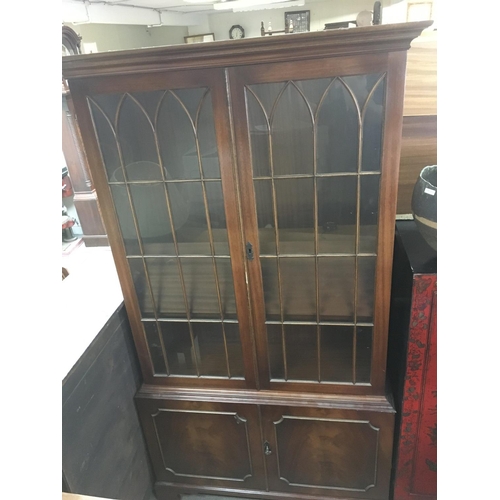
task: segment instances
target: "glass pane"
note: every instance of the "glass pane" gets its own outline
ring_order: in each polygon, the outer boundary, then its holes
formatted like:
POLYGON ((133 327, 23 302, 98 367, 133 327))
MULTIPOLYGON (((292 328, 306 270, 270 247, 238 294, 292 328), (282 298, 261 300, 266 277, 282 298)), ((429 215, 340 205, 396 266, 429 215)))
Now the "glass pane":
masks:
POLYGON ((215 254, 218 255, 229 255, 228 237, 227 232, 222 190, 221 182, 206 182, 205 185, 210 218, 215 254))
POLYGON ((328 91, 322 103, 318 114, 316 131, 317 135, 317 173, 356 172, 358 167, 359 119, 357 109, 352 97, 346 88, 339 79, 335 79, 328 91))
POLYGON ((315 275, 315 258, 303 257, 305 258, 282 258, 279 260, 282 282, 284 320, 316 320, 316 298, 315 275))
POLYGON ((381 156, 384 113, 385 78, 375 89, 369 100, 365 106, 365 114, 363 124, 362 168, 362 171, 380 171, 380 166, 381 156))
POLYGON ((110 188, 116 212, 118 218, 125 249, 127 255, 140 255, 140 248, 134 223, 128 196, 126 185, 110 185, 110 188))
POLYGON ((360 218, 360 228, 359 253, 377 253, 378 210, 379 198, 379 187, 380 175, 365 175, 360 177, 360 205, 361 209, 360 218))
POLYGON ((142 321, 150 354, 155 374, 166 374, 167 372, 157 328, 156 323, 151 321, 142 321))
POLYGON ((358 257, 358 288, 357 311, 357 318, 358 322, 373 322, 374 293, 375 291, 375 279, 376 257, 358 257))
POLYGON ((353 327, 343 326, 321 325, 321 380, 331 382, 352 382, 353 344, 353 327))
POLYGON ((265 308, 266 308, 266 320, 281 320, 280 307, 280 296, 278 276, 277 258, 263 258, 261 261, 261 267, 263 284, 265 308))
POLYGON ((255 192, 255 196, 258 221, 259 235, 260 255, 276 255, 276 238, 274 224, 274 215, 272 195, 272 184, 270 180, 254 180, 255 192))
POLYGON ((154 310, 152 301, 146 277, 143 260, 142 258, 135 258, 131 259, 127 259, 135 288, 142 317, 147 318, 154 318, 154 310))
MULTIPOLYGON (((249 87, 256 95, 263 107, 267 116, 270 117, 272 113, 273 106, 274 106, 278 97, 284 88, 286 84, 285 82, 279 82, 277 83, 270 83, 256 84, 249 87)), ((249 95, 248 91, 246 95, 249 95)))
MULTIPOLYGON (((122 157, 128 180, 162 180, 159 161, 154 132, 150 121, 142 105, 128 94, 123 100, 119 109, 118 124, 117 129, 122 157)), ((117 170, 115 174, 122 175, 122 170, 117 170)), ((119 178, 115 178, 111 177, 110 180, 122 180, 119 178)))
POLYGON ((145 258, 145 259, 155 303, 158 317, 186 318, 186 310, 182 288, 179 274, 177 258, 145 258))
POLYGON ((299 380, 311 380, 318 381, 317 327, 312 325, 285 325, 286 351, 288 379, 299 380))
POLYGON ((313 113, 315 115, 319 104, 325 92, 332 80, 329 77, 324 79, 316 79, 310 80, 296 81, 295 83, 300 90, 301 90, 310 106, 313 113))
POLYGON ((184 279, 189 307, 192 318, 208 319, 220 319, 220 311, 217 296, 217 292, 215 283, 214 266, 212 259, 204 258, 181 258, 184 279))
POLYGON ((200 375, 211 376, 228 376, 227 365, 222 327, 220 323, 191 323, 194 338, 196 347, 199 357, 199 367, 200 375))
MULTIPOLYGON (((94 102, 89 101, 90 108, 99 143, 99 147, 108 178, 109 179, 113 178, 114 171, 121 168, 121 164, 118 149, 118 145, 113 132, 114 113, 107 116, 110 121, 107 120, 104 114, 105 111, 101 111, 101 103, 99 103, 99 108, 94 102)), ((111 99, 114 96, 105 96, 111 99)), ((115 102, 113 106, 117 106, 117 102, 115 102)), ((99 99, 95 98, 96 102, 99 99)))
POLYGON ((211 94, 209 92, 203 101, 201 105, 200 113, 198 118, 197 129, 204 178, 220 178, 219 158, 218 154, 214 123, 213 110, 211 98, 211 94))
POLYGON ((278 219, 280 254, 308 254, 312 255, 314 252, 314 184, 312 178, 303 178, 301 179, 280 179, 275 181, 277 205, 278 219))
POLYGON ((341 177, 317 178, 318 198, 318 241, 319 253, 355 253, 356 221, 357 178, 355 176, 341 177))
POLYGON ((199 358, 199 352, 198 341, 196 338, 194 349, 190 336, 188 324, 183 322, 159 322, 167 355, 168 363, 171 375, 196 375, 196 362, 200 367, 199 358))
POLYGON ((244 366, 240 335, 238 324, 232 323, 224 323, 229 361, 231 378, 244 378, 244 366))
POLYGON ((131 94, 138 102, 143 108, 145 112, 153 124, 154 124, 159 103, 165 92, 166 91, 161 90, 159 91, 135 92, 131 94))
POLYGON ((361 383, 369 383, 370 381, 371 362, 372 354, 372 327, 357 327, 356 358, 356 382, 361 383))
POLYGON ((179 252, 180 255, 211 255, 210 248, 206 214, 203 194, 201 182, 189 182, 187 183, 168 183, 167 188, 170 199, 171 208, 175 226, 179 252))
MULTIPOLYGON (((166 196, 164 184, 160 183, 154 184, 130 184, 129 186, 133 205, 145 255, 174 255, 174 246, 172 242, 172 234, 170 222, 167 209, 166 196)), ((120 193, 125 196, 116 199, 118 213, 121 211, 121 206, 128 203, 128 198, 125 197, 127 193, 120 193)))
POLYGON ((215 260, 220 290, 221 304, 224 318, 231 319, 236 319, 237 315, 232 270, 230 258, 216 258, 215 260))
POLYGON ((273 324, 273 325, 266 324, 268 345, 269 365, 270 369, 271 379, 279 379, 283 380, 285 378, 284 367, 283 347, 282 326, 273 324))
MULTIPOLYGON (((161 157, 167 172, 167 179, 193 179, 200 178, 200 166, 198 158, 198 151, 196 147, 194 125, 188 112, 175 94, 171 92, 167 92, 161 103, 157 123, 157 132, 161 157)), ((194 89, 193 91, 198 95, 201 89, 194 89)), ((195 98, 199 99, 201 97, 196 94, 195 98)))
POLYGON ((173 91, 175 95, 186 109, 188 114, 191 118, 194 124, 196 122, 196 118, 201 106, 203 106, 203 99, 208 97, 211 107, 210 93, 207 94, 207 88, 196 88, 192 89, 177 89, 173 91))
POLYGON ((303 97, 294 85, 290 83, 286 87, 284 91, 280 96, 271 120, 272 159, 274 170, 274 175, 307 174, 312 174, 314 158, 313 149, 313 123, 311 113, 303 97))
POLYGON ((252 159, 253 173, 255 177, 271 175, 269 139, 269 131, 268 120, 266 115, 260 104, 252 93, 246 90, 247 102, 248 123, 250 135, 250 142, 252 159))
POLYGON ((320 318, 324 321, 353 321, 354 317, 354 292, 355 270, 355 257, 319 257, 319 284, 320 306, 320 318))

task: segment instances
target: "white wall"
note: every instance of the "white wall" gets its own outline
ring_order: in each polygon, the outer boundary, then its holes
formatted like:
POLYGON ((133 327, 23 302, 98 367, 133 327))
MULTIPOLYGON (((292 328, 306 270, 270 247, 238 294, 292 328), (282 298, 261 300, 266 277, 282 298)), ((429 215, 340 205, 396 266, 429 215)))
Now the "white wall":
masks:
POLYGON ((102 52, 112 50, 121 50, 137 48, 177 44, 184 43, 184 36, 188 36, 188 28, 177 26, 165 26, 149 28, 143 25, 130 25, 98 24, 94 23, 73 25, 68 23, 69 26, 82 36, 82 43, 96 43, 98 52, 102 52))

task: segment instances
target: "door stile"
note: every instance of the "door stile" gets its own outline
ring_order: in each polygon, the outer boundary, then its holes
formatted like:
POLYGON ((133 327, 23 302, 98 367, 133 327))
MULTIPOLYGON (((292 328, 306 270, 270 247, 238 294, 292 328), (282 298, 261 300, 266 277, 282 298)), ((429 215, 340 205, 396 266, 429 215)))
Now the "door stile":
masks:
POLYGON ((258 381, 260 389, 269 389, 270 383, 270 374, 268 358, 266 326, 265 325, 265 308, 260 260, 258 227, 252 171, 251 157, 248 128, 244 85, 237 69, 231 68, 228 71, 229 84, 232 106, 231 110, 233 121, 237 168, 242 218, 243 235, 245 244, 251 243, 253 251, 253 260, 246 260, 247 276, 247 284, 250 301, 256 352, 258 375, 258 381))

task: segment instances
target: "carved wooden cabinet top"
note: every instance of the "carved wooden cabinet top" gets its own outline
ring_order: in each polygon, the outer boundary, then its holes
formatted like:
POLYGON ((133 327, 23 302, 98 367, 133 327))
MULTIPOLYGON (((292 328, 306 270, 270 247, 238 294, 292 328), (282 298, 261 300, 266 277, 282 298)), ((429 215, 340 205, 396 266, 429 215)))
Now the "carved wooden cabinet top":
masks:
POLYGON ((237 66, 264 62, 269 63, 291 60, 310 59, 339 55, 353 55, 408 50, 413 39, 420 35, 423 30, 432 25, 432 21, 417 22, 323 31, 319 32, 299 33, 276 37, 262 37, 188 45, 179 45, 82 55, 65 57, 62 62, 63 76, 68 79, 105 75, 113 75, 171 69, 190 69, 210 67, 237 66))

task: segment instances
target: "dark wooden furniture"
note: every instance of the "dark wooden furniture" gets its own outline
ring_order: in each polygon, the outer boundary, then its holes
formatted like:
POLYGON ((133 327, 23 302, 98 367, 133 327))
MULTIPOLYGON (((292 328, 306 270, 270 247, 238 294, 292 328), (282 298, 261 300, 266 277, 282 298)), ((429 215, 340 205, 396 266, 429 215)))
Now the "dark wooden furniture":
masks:
POLYGON ((144 379, 136 399, 156 478, 158 499, 177 498, 177 494, 196 491, 254 498, 388 498, 393 439, 394 409, 386 395, 386 359, 394 227, 401 132, 406 52, 412 39, 430 23, 403 24, 212 43, 97 54, 63 59, 63 74, 68 80, 121 283, 144 379))
POLYGON ((122 500, 151 500, 153 481, 148 455, 138 417, 133 404, 133 397, 141 383, 141 376, 128 319, 122 303, 64 379, 62 385, 62 461, 63 491, 122 500))
POLYGON ((100 213, 96 193, 91 179, 78 124, 76 118, 71 95, 68 89, 63 84, 62 95, 62 149, 71 180, 73 192, 72 199, 82 228, 85 245, 89 247, 96 246, 107 246, 109 243, 100 213))
POLYGON ((388 375, 392 385, 397 413, 394 464, 394 487, 393 500, 430 500, 437 497, 437 371, 436 358, 437 336, 436 322, 437 314, 437 254, 425 241, 418 231, 414 221, 398 221, 395 243, 393 278, 393 290, 391 303, 388 375))

